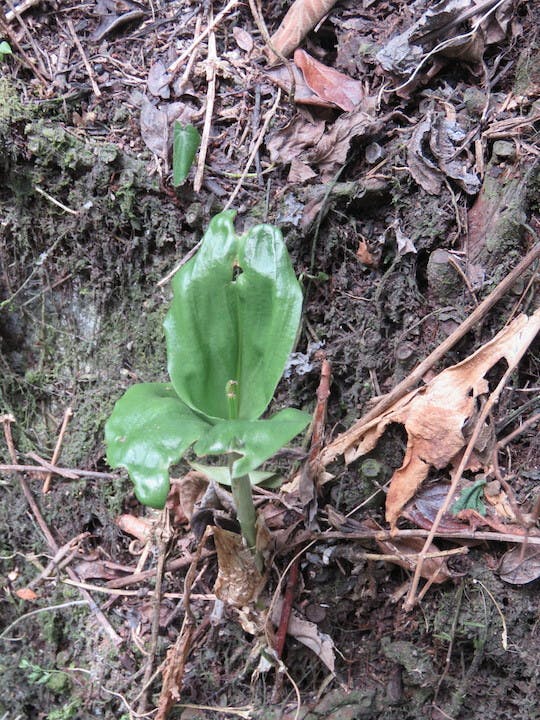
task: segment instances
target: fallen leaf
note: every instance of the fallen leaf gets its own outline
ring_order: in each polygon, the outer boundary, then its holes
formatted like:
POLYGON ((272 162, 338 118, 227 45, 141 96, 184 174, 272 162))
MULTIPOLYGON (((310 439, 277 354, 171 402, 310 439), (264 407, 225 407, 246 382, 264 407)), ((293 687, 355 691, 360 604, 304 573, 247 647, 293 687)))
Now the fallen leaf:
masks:
POLYGON ((237 44, 239 48, 248 53, 252 50, 254 46, 254 42, 252 37, 249 32, 237 25, 233 26, 233 35, 237 44))
POLYGON ((237 534, 216 526, 212 529, 218 557, 218 575, 214 587, 214 594, 222 601, 235 607, 247 606, 258 598, 264 584, 264 578, 256 567, 253 553, 243 545, 242 535, 237 534))
POLYGON ((194 470, 188 472, 182 478, 171 480, 171 491, 167 499, 167 507, 172 510, 175 514, 177 521, 182 522, 184 518, 190 521, 193 515, 196 503, 199 502, 205 493, 209 483, 207 476, 201 472, 194 470))
MULTIPOLYGON (((418 555, 423 549, 425 542, 424 538, 401 538, 393 540, 376 540, 379 549, 385 554, 393 555, 396 557, 388 561, 413 573, 416 568, 418 555)), ((445 582, 452 577, 445 560, 444 557, 434 557, 423 560, 421 571, 421 576, 426 579, 438 584, 445 582)), ((433 553, 439 552, 438 548, 431 542, 428 552, 433 553)))
MULTIPOLYGON (((337 0, 295 0, 284 17, 278 29, 271 38, 271 46, 283 56, 287 57, 298 47, 304 38, 324 17, 335 4, 337 0)), ((269 53, 272 61, 278 60, 274 53, 269 53)))
MULTIPOLYGON (((392 476, 386 502, 386 518, 393 529, 405 505, 414 495, 427 476, 430 468, 444 469, 449 465, 456 466, 467 443, 463 430, 478 411, 478 404, 482 396, 488 393, 489 387, 484 375, 504 357, 512 368, 540 330, 540 309, 531 316, 521 315, 516 318, 490 341, 462 362, 442 371, 424 387, 416 389, 396 402, 394 406, 369 423, 355 441, 343 450, 347 465, 373 449, 386 428, 392 423, 402 423, 407 433, 407 445, 403 464, 392 476)), ((474 469, 478 468, 478 456, 472 459, 474 469)), ((483 522, 495 523, 497 519, 490 519, 483 522)))
POLYGON ((374 119, 371 114, 363 110, 358 110, 354 112, 341 115, 321 138, 313 149, 308 152, 305 159, 311 165, 318 165, 322 181, 327 182, 335 177, 337 170, 345 165, 352 140, 359 137, 365 138, 377 133, 385 122, 384 118, 374 119))
POLYGON ((533 581, 540 577, 540 547, 537 545, 518 545, 507 551, 501 560, 499 568, 499 575, 502 580, 508 583, 516 585, 523 585, 533 581))
POLYGON ((291 72, 295 81, 294 92, 294 102, 298 105, 310 105, 320 107, 334 108, 336 106, 332 102, 325 100, 310 89, 300 69, 291 63, 288 67, 281 65, 275 68, 271 68, 265 73, 269 80, 282 89, 288 96, 291 92, 291 72))
MULTIPOLYGON (((301 616, 299 612, 293 609, 291 613, 287 630, 287 634, 293 637, 314 652, 332 673, 334 673, 335 663, 335 654, 333 639, 325 633, 321 632, 316 624, 305 619, 301 616)), ((282 601, 280 598, 274 605, 272 609, 272 621, 277 627, 281 617, 282 601)))
POLYGON ((26 601, 33 601, 37 599, 38 595, 34 591, 29 588, 21 588, 15 591, 15 595, 19 598, 26 601))
POLYGON ((160 60, 151 65, 148 73, 147 82, 148 91, 154 96, 166 99, 170 98, 171 93, 169 85, 172 79, 171 75, 167 72, 167 68, 163 62, 160 60))
POLYGON ((286 126, 275 132, 271 135, 266 144, 270 157, 271 163, 288 163, 302 154, 305 150, 314 147, 322 137, 325 130, 325 122, 322 120, 314 120, 304 114, 297 114, 293 118, 286 126))
POLYGON ((297 49, 294 54, 294 61, 297 67, 301 70, 307 85, 312 92, 322 99, 346 111, 351 111, 358 107, 364 96, 362 84, 348 76, 320 62, 301 49, 297 49))

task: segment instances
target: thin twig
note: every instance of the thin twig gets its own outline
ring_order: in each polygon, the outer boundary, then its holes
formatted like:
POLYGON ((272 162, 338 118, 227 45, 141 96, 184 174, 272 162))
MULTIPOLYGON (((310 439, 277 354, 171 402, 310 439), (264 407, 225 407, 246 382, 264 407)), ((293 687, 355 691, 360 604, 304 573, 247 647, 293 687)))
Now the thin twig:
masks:
POLYGON ((95 78, 95 73, 90 63, 82 45, 77 35, 71 19, 67 19, 67 25, 85 67, 94 93, 97 98, 102 96, 101 90, 100 90, 95 78))
MULTIPOLYGON (((51 472, 66 479, 75 480, 84 477, 99 479, 110 480, 119 479, 121 476, 117 474, 59 467, 49 463, 43 462, 41 465, 0 464, 0 472, 9 472, 28 473, 47 474, 51 472)), ((33 455, 33 453, 28 453, 28 456, 33 455)))
POLYGON ((249 171, 256 155, 262 143, 270 123, 276 112, 281 98, 281 90, 278 89, 275 102, 265 115, 265 119, 254 146, 242 173, 232 194, 229 198, 224 209, 228 209, 232 204, 238 194, 249 171))
POLYGON ((168 74, 174 75, 182 64, 191 54, 195 49, 210 33, 214 31, 225 15, 227 14, 239 4, 239 0, 230 0, 228 4, 218 13, 212 22, 208 26, 192 43, 167 69, 168 74))
POLYGON ((212 30, 209 35, 206 68, 207 87, 205 116, 198 159, 198 163, 195 175, 193 187, 196 193, 200 192, 203 179, 206 159, 208 151, 213 112, 216 92, 216 70, 217 56, 215 35, 212 30))
MULTIPOLYGON (((65 411, 58 437, 51 460, 51 465, 55 466, 61 454, 62 445, 67 426, 70 419, 73 415, 73 411, 71 407, 67 407, 65 411)), ((49 492, 53 473, 53 471, 49 471, 45 478, 43 489, 43 494, 49 492)))

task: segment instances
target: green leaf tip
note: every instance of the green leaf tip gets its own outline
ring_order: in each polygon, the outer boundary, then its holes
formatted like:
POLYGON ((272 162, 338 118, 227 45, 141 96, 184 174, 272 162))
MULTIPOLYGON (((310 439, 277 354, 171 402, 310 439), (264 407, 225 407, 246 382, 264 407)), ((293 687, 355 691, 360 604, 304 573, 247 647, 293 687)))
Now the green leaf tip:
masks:
POLYGON ((228 210, 212 218, 197 254, 177 272, 173 281, 174 298, 164 324, 167 342, 169 375, 179 397, 194 410, 213 420, 229 419, 230 403, 226 393, 227 384, 231 379, 237 381, 235 402, 238 419, 256 419, 261 416, 271 400, 295 341, 302 308, 302 293, 280 231, 271 225, 257 225, 242 235, 236 235, 233 222, 236 212, 228 210))

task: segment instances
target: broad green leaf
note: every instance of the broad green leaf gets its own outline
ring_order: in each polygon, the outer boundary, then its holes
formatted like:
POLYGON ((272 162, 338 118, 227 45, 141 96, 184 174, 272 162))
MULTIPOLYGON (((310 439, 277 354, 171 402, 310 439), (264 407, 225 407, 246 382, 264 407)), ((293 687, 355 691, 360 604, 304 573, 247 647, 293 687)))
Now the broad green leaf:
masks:
POLYGON ((11 47, 7 41, 0 41, 0 59, 2 59, 4 55, 11 55, 12 51, 11 47))
MULTIPOLYGON (((229 486, 231 485, 231 477, 229 468, 225 466, 211 466, 196 462, 190 462, 191 466, 219 484, 229 486)), ((267 488, 275 488, 281 486, 282 479, 276 476, 276 473, 269 471, 260 471, 254 470, 248 474, 252 485, 262 485, 267 488)))
POLYGON ((310 423, 311 415, 295 409, 286 409, 279 412, 268 420, 233 420, 218 422, 194 444, 194 451, 200 456, 233 453, 240 456, 232 464, 232 476, 236 478, 247 474, 255 469, 304 429, 310 423))
POLYGON ((236 381, 237 418, 252 420, 261 416, 271 399, 295 340, 301 314, 302 294, 280 231, 269 225, 257 225, 241 236, 237 236, 233 227, 234 211, 225 211, 212 219, 197 254, 177 272, 173 282, 174 298, 164 323, 167 340, 169 374, 178 396, 193 409, 212 419, 228 419, 233 416, 226 395, 226 387, 230 381, 236 381))
POLYGON ((135 493, 140 502, 155 508, 163 508, 169 491, 169 466, 180 459, 192 443, 199 439, 211 426, 178 398, 171 384, 146 383, 131 386, 115 405, 112 413, 105 426, 105 436, 107 447, 107 461, 113 468, 122 467, 127 469, 135 486, 135 493))
POLYGON ((175 120, 173 131, 173 184, 176 188, 184 182, 188 175, 201 141, 200 134, 194 126, 189 124, 184 126, 179 122, 175 120))
POLYGON ((455 517, 461 510, 471 509, 477 512, 482 516, 486 516, 486 507, 484 501, 484 490, 487 482, 485 476, 482 476, 467 487, 462 490, 459 496, 454 502, 451 508, 451 512, 455 517))

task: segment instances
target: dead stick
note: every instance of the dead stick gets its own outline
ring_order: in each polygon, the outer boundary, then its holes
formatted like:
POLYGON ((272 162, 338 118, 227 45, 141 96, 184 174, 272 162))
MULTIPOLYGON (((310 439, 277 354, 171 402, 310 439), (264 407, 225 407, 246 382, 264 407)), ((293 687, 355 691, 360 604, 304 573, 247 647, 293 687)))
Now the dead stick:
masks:
POLYGON ((350 428, 339 436, 320 453, 320 463, 325 467, 352 445, 363 434, 366 425, 390 408, 414 388, 432 366, 443 358, 445 354, 483 318, 487 313, 504 295, 531 264, 540 258, 540 243, 537 243, 516 267, 504 278, 490 295, 484 299, 465 321, 401 382, 350 428))
MULTIPOLYGON (((20 476, 19 480, 21 488, 39 526, 49 546, 55 554, 59 552, 60 548, 48 527, 34 499, 30 489, 24 477, 20 476)), ((89 605, 105 631, 111 640, 117 645, 122 644, 122 638, 118 635, 88 591, 81 588, 80 593, 89 605)), ((17 465, 17 457, 11 433, 11 422, 14 420, 9 416, 4 416, 3 419, 4 434, 13 464, 17 465)), ((72 568, 67 567, 66 570, 72 580, 80 582, 80 579, 72 568)))
POLYGON ((209 35, 206 74, 208 86, 206 100, 206 108, 197 167, 193 187, 196 193, 200 192, 202 185, 206 158, 208 150, 216 90, 216 72, 217 56, 215 35, 212 30, 209 35))
POLYGON ((47 462, 42 465, 38 465, 0 464, 0 472, 36 473, 41 474, 46 474, 50 472, 58 475, 63 478, 72 480, 79 479, 83 477, 112 480, 119 479, 120 475, 109 473, 76 469, 58 467, 47 462))
MULTIPOLYGON (((120 588, 145 581, 154 576, 156 572, 156 568, 132 574, 128 576, 111 580, 105 583, 105 587, 110 588, 120 588)), ((164 573, 178 570, 190 565, 193 560, 193 557, 181 557, 166 563, 164 573)), ((200 554, 200 558, 206 558, 210 556, 215 555, 215 551, 206 550, 202 550, 200 554)))
POLYGON ((82 59, 94 93, 97 98, 101 97, 102 94, 97 84, 94 71, 90 63, 82 45, 77 35, 71 19, 67 19, 67 24, 78 51, 82 59))
MULTIPOLYGON (((68 407, 65 411, 58 437, 51 460, 51 465, 56 465, 60 455, 64 436, 66 431, 68 422, 73 415, 73 411, 71 407, 68 407)), ((53 471, 49 471, 45 478, 43 489, 43 494, 49 492, 53 473, 53 471)))
POLYGON ((297 586, 299 570, 299 558, 296 558, 291 566, 285 589, 281 612, 280 623, 276 635, 275 648, 277 656, 281 658, 285 644, 286 636, 288 628, 297 586))
MULTIPOLYGON (((401 538, 425 538, 432 531, 416 529, 397 530, 392 533, 388 531, 366 529, 365 531, 346 532, 342 531, 330 531, 322 533, 311 533, 308 537, 316 541, 322 541, 328 539, 351 540, 395 540, 401 538)), ((437 530, 434 537, 451 541, 474 541, 505 542, 519 544, 527 542, 534 545, 540 545, 540 536, 523 534, 464 530, 460 531, 443 531, 437 530)), ((305 542, 305 536, 300 542, 305 542)))

